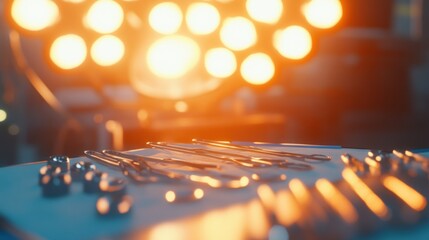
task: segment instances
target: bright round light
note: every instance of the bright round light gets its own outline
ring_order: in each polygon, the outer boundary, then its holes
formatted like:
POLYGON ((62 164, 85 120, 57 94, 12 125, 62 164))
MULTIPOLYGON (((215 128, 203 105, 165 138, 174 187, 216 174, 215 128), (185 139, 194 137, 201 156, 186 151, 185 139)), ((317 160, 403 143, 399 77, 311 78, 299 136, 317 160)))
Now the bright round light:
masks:
POLYGON ((220 31, 220 37, 223 44, 227 47, 233 50, 237 51, 244 50, 252 46, 256 43, 257 39, 257 35, 255 27, 252 22, 248 19, 243 17, 234 17, 232 18, 227 18, 224 22, 222 27, 220 31))
POLYGON ((63 69, 72 69, 77 67, 83 63, 86 58, 87 54, 87 50, 85 42, 80 36, 71 34, 61 36, 55 40, 51 46, 50 51, 50 57, 53 62, 59 67, 63 69))
POLYGON ((59 18, 59 10, 57 6, 54 1, 48 0, 16 0, 12 2, 11 11, 11 15, 13 20, 21 27, 27 30, 33 31, 37 31, 42 30, 54 24, 59 18))
POLYGON ((152 73, 159 77, 167 79, 180 78, 194 68, 198 62, 200 57, 200 49, 197 43, 193 40, 187 37, 181 36, 168 36, 154 42, 148 51, 147 58, 148 66, 152 73))
POLYGON ((249 83, 255 85, 261 85, 266 83, 271 80, 275 72, 275 68, 274 63, 270 57, 266 54, 262 53, 256 53, 247 57, 242 63, 240 68, 240 72, 244 80, 249 83))
POLYGON ((84 19, 84 24, 91 29, 99 33, 104 34, 111 33, 117 30, 122 25, 124 18, 124 13, 121 5, 116 2, 112 0, 98 0, 90 7, 84 19))
POLYGON ((159 33, 164 34, 172 34, 178 31, 181 25, 183 19, 183 15, 181 10, 179 6, 172 2, 164 2, 157 5, 150 11, 149 16, 149 23, 153 30, 159 33))
POLYGON ((247 0, 246 3, 246 9, 250 17, 256 21, 269 24, 274 24, 278 22, 282 15, 283 11, 283 4, 282 0, 247 0))
POLYGON ((310 34, 305 28, 298 26, 290 26, 285 29, 277 31, 274 35, 274 45, 278 52, 284 57, 290 59, 298 60, 303 58, 307 56, 311 52, 312 46, 312 39, 310 34))
POLYGON ((112 35, 106 35, 97 39, 94 43, 91 48, 91 57, 98 65, 103 66, 110 66, 115 64, 121 60, 124 56, 125 48, 124 43, 118 38, 112 35))
POLYGON ((212 5, 208 3, 198 2, 200 3, 194 3, 190 5, 186 14, 186 22, 189 29, 192 33, 198 35, 202 35, 209 34, 215 31, 219 25, 220 21, 220 15, 217 9, 212 5))
POLYGON ((312 0, 304 5, 302 10, 307 21, 313 26, 318 28, 325 29, 330 28, 334 26, 339 22, 342 17, 343 13, 341 2, 338 0, 312 0))
POLYGON ((5 110, 1 109, 0 110, 0 122, 4 122, 7 118, 7 112, 5 110))
POLYGON ((231 76, 236 70, 237 66, 237 62, 234 53, 229 50, 225 48, 214 48, 216 49, 211 49, 206 53, 205 58, 205 67, 208 73, 214 77, 221 78, 225 78, 231 76))

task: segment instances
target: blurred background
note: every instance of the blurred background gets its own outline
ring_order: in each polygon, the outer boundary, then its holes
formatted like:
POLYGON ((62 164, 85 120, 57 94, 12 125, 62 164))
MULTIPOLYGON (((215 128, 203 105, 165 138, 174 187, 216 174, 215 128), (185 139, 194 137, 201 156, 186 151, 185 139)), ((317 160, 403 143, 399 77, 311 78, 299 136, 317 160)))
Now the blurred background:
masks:
POLYGON ((54 154, 81 155, 83 150, 112 148, 126 150, 144 147, 145 141, 163 141, 188 142, 193 138, 220 140, 255 141, 337 145, 354 148, 390 149, 395 148, 423 148, 429 146, 429 63, 428 59, 429 35, 429 2, 422 0, 265 0, 159 1, 105 0, 93 1, 71 0, 56 1, 42 0, 7 0, 0 3, 0 166, 43 160, 54 154))

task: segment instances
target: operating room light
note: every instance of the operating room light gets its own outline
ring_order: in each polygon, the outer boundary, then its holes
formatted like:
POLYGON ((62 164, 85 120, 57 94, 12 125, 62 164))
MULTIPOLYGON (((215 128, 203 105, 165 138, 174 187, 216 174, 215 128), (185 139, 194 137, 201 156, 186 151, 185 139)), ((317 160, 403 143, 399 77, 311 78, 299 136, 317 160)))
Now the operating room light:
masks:
POLYGON ((237 63, 235 55, 229 50, 225 48, 214 48, 216 49, 211 49, 206 53, 205 58, 205 67, 208 73, 214 77, 223 78, 229 77, 235 72, 237 67, 237 63))
POLYGON ((222 27, 220 31, 220 37, 223 44, 232 50, 238 51, 246 49, 254 45, 257 41, 257 36, 256 29, 253 23, 249 19, 242 17, 233 17, 225 19, 222 27))
POLYGON ((50 51, 50 57, 54 64, 61 68, 66 70, 75 68, 82 64, 85 60, 87 55, 87 48, 84 40, 80 36, 71 34, 61 36, 55 40, 51 46, 50 51))
POLYGON ((124 18, 124 13, 122 7, 116 2, 112 0, 98 0, 90 7, 84 20, 85 25, 96 32, 103 34, 111 33, 117 30, 122 25, 124 18))
POLYGON ((193 34, 200 35, 204 35, 209 34, 215 31, 219 25, 220 21, 220 15, 217 9, 212 5, 208 3, 201 2, 197 2, 190 5, 187 11, 186 16, 186 22, 189 29, 193 34))
POLYGON ((246 9, 248 13, 251 17, 253 19, 256 21, 269 24, 274 24, 278 22, 282 15, 283 11, 283 4, 282 0, 247 0, 246 3, 246 9))
POLYGON ((261 53, 256 53, 247 57, 243 62, 240 68, 241 74, 245 81, 252 84, 257 85, 261 85, 267 83, 273 77, 275 70, 274 62, 272 60, 267 54, 261 53))
POLYGON ((150 70, 157 76, 165 79, 180 78, 191 70, 198 63, 200 56, 200 49, 198 44, 190 38, 183 36, 175 35, 173 36, 167 36, 158 40, 149 48, 147 56, 147 62, 150 70))
POLYGON ((11 11, 11 15, 16 24, 25 29, 31 31, 37 31, 42 30, 54 24, 58 20, 60 16, 58 7, 54 1, 48 0, 15 0, 12 4, 11 11))
POLYGON ((172 2, 164 2, 157 5, 150 11, 149 16, 149 23, 153 30, 159 33, 164 34, 172 34, 177 32, 180 27, 183 20, 183 14, 179 6, 172 2))
POLYGON ((290 59, 297 60, 304 58, 309 54, 312 48, 312 39, 310 34, 304 27, 293 25, 295 26, 290 26, 282 30, 278 30, 274 35, 274 45, 277 50, 280 54, 286 58, 290 59))
POLYGON ((317 28, 325 29, 333 27, 339 22, 342 17, 343 13, 341 2, 338 0, 312 0, 304 5, 302 10, 306 19, 311 25, 317 28))
POLYGON ((111 35, 106 35, 97 39, 92 46, 90 53, 92 58, 98 65, 103 66, 110 66, 115 64, 121 60, 124 56, 125 48, 124 44, 118 37, 111 35))

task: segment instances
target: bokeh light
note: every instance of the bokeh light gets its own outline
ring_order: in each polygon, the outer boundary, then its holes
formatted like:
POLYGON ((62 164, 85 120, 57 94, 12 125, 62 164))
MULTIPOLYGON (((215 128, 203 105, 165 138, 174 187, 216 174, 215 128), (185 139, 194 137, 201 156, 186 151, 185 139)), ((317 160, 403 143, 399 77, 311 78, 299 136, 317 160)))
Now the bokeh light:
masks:
POLYGON ((124 44, 118 37, 111 35, 106 35, 97 39, 94 43, 91 48, 91 57, 98 65, 103 66, 110 66, 115 64, 121 60, 124 56, 125 48, 124 44))
POLYGON ((341 20, 343 13, 341 2, 338 0, 312 0, 304 5, 302 9, 304 15, 308 22, 313 26, 317 28, 325 29, 333 27, 341 20))
POLYGON ((75 68, 82 64, 85 60, 87 55, 87 48, 84 40, 80 36, 72 34, 67 34, 69 35, 64 35, 57 38, 53 43, 50 48, 50 57, 54 64, 61 68, 66 70, 75 68))
POLYGON ((5 121, 7 118, 7 112, 5 110, 1 109, 0 110, 0 123, 5 121))
POLYGON ((112 0, 98 0, 90 7, 84 19, 84 24, 91 29, 99 33, 105 34, 114 32, 122 25, 124 18, 124 13, 121 5, 116 2, 112 0))
POLYGON ((283 11, 283 4, 282 0, 247 0, 246 3, 246 9, 249 15, 253 20, 264 23, 270 24, 274 24, 278 22, 282 15, 283 11))
POLYGON ((263 53, 256 53, 252 54, 245 59, 241 65, 240 70, 241 74, 245 81, 251 84, 256 85, 261 85, 266 83, 271 80, 274 75, 275 71, 275 67, 274 63, 271 58, 267 54, 263 53))
POLYGON ((32 31, 37 31, 42 30, 52 25, 60 18, 58 6, 57 6, 54 1, 48 0, 16 0, 12 2, 11 11, 11 16, 15 23, 21 27, 27 30, 32 31))
POLYGON ((311 52, 312 48, 312 39, 310 33, 304 28, 300 26, 290 26, 282 30, 276 31, 274 35, 274 45, 278 52, 284 57, 289 59, 298 60, 304 58, 311 52))
POLYGON ((220 31, 220 37, 223 44, 227 47, 233 50, 237 51, 244 50, 254 45, 257 41, 257 36, 256 29, 253 23, 249 19, 242 17, 234 17, 225 19, 222 27, 220 31))
POLYGON ((225 78, 231 76, 235 72, 237 67, 237 63, 236 58, 233 52, 225 48, 216 48, 208 50, 205 56, 205 67, 208 73, 214 77, 221 78, 225 78))
POLYGON ((208 3, 198 2, 190 5, 187 11, 186 16, 186 22, 189 29, 192 33, 198 35, 202 35, 209 34, 215 31, 219 25, 220 21, 220 15, 217 9, 212 5, 208 3))
POLYGON ((164 2, 157 5, 150 11, 149 16, 149 23, 153 30, 159 33, 164 34, 172 34, 178 31, 180 27, 183 20, 183 16, 182 12, 180 8, 176 3, 170 2, 164 2))
POLYGON ((198 62, 200 57, 200 47, 195 41, 190 38, 177 35, 172 36, 167 36, 156 41, 149 48, 147 55, 147 63, 152 73, 159 77, 169 79, 176 78, 180 78, 194 68, 198 62))

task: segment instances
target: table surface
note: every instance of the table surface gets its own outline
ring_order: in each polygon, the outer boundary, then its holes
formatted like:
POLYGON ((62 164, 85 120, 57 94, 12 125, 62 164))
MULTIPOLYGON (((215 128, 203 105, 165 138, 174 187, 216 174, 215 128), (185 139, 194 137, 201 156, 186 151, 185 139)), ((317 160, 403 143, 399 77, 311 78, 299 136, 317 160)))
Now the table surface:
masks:
MULTIPOLYGON (((38 171, 46 162, 36 163, 0 168, 0 214, 4 216, 18 228, 34 236, 44 239, 100 239, 123 238, 172 239, 238 239, 247 237, 241 233, 248 230, 257 238, 266 236, 267 232, 260 227, 263 222, 261 216, 261 209, 257 196, 257 189, 262 183, 251 181, 247 188, 237 189, 216 189, 204 187, 205 197, 199 201, 176 203, 168 203, 164 196, 168 190, 177 189, 188 189, 190 184, 186 182, 167 183, 137 184, 129 181, 127 185, 128 194, 133 198, 133 208, 129 215, 117 217, 102 217, 97 214, 95 206, 97 195, 84 193, 82 189, 82 183, 73 182, 70 193, 66 196, 55 198, 46 198, 42 196, 41 188, 38 184, 38 171)), ((326 178, 333 182, 341 179, 341 172, 344 167, 340 159, 341 153, 349 153, 359 158, 364 158, 368 151, 364 149, 349 149, 333 146, 264 144, 265 148, 308 154, 325 154, 331 156, 332 160, 328 162, 313 164, 314 169, 310 171, 299 171, 288 169, 272 167, 260 170, 275 173, 283 173, 287 175, 286 181, 268 183, 275 192, 287 189, 287 184, 291 179, 298 178, 309 186, 313 185, 318 178, 326 178)), ((173 156, 191 161, 210 161, 204 158, 187 154, 149 149, 138 149, 131 152, 146 156, 173 156)), ((373 235, 365 236, 366 239, 400 239, 405 236, 409 237, 410 232, 404 231, 396 232, 392 230, 373 235)), ((417 228, 413 229, 414 239, 429 239, 429 231, 424 228, 417 228)), ((124 177, 119 171, 95 162, 98 169, 114 176, 124 177)), ((228 165, 223 172, 248 174, 239 168, 228 165)), ((92 161, 85 157, 71 158, 71 165, 79 160, 92 161)), ((429 156, 429 152, 424 152, 423 155, 429 156)), ((193 145, 182 144, 189 147, 193 145)))

